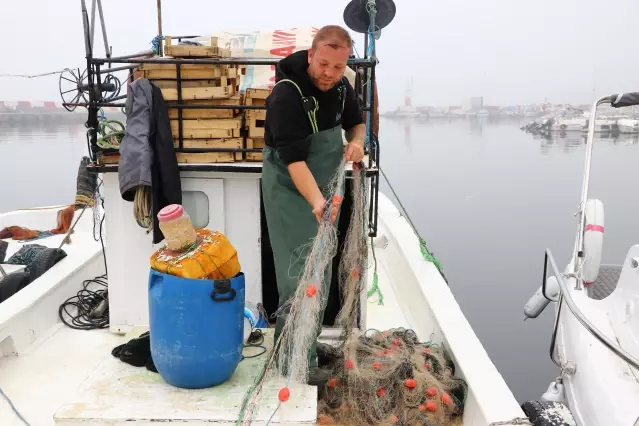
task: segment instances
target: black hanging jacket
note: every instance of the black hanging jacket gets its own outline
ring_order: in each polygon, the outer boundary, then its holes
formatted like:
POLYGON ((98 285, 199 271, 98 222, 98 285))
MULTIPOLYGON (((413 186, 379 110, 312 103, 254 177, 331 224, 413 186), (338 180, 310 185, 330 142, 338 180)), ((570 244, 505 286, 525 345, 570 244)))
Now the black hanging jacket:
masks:
POLYGON ((157 215, 162 208, 170 204, 182 204, 181 180, 174 147, 167 107, 159 88, 146 79, 138 79, 133 82, 128 90, 126 131, 120 147, 120 161, 118 170, 121 196, 125 201, 134 201, 137 186, 151 186, 153 225, 153 244, 161 242, 164 238, 159 226, 157 215))

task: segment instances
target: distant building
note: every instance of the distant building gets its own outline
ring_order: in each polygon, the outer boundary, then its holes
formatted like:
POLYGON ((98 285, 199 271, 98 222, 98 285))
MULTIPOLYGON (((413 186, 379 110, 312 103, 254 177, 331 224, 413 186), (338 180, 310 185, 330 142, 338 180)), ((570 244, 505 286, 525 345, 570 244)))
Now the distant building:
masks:
POLYGON ((470 109, 473 110, 479 110, 483 108, 483 97, 473 97, 471 98, 470 99, 470 109))

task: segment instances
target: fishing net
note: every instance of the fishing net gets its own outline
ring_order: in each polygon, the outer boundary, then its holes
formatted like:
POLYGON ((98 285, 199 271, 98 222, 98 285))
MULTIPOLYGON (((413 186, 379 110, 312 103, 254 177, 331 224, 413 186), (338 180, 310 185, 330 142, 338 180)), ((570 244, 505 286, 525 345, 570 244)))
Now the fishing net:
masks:
POLYGON ((326 304, 330 286, 331 276, 325 272, 336 254, 338 242, 336 224, 336 215, 343 197, 345 170, 342 165, 327 186, 330 202, 324 212, 319 224, 317 237, 311 242, 304 268, 298 282, 298 286, 294 296, 279 308, 275 315, 288 312, 288 317, 282 329, 277 360, 278 371, 298 383, 305 383, 308 375, 309 358, 307 354, 315 340, 322 320, 320 316, 326 304))
MULTIPOLYGON (((325 424, 356 425, 410 425, 443 426, 459 424, 467 391, 466 382, 454 376, 454 366, 441 347, 429 342, 420 342, 413 331, 401 329, 382 331, 370 330, 363 334, 356 328, 360 296, 366 291, 366 271, 368 264, 367 230, 368 220, 368 189, 365 169, 355 165, 353 172, 353 207, 339 267, 339 281, 342 305, 335 322, 342 330, 338 344, 334 346, 322 345, 322 351, 318 350, 319 364, 330 371, 330 378, 327 384, 319 388, 318 421, 325 424)), ((266 424, 270 424, 277 411, 292 398, 290 386, 294 383, 306 383, 309 369, 308 349, 315 341, 322 320, 321 316, 329 291, 330 275, 325 273, 337 250, 337 232, 334 218, 343 196, 345 171, 343 163, 329 184, 330 202, 319 225, 318 233, 308 248, 308 255, 295 295, 277 312, 289 311, 285 325, 263 369, 246 395, 236 425, 249 425, 256 414, 263 391, 277 394, 279 402, 271 412, 266 424)))
POLYGON ((289 386, 293 383, 306 383, 308 375, 310 359, 308 355, 311 345, 315 342, 322 318, 320 316, 326 304, 330 286, 330 274, 326 274, 327 268, 336 253, 338 242, 336 224, 336 214, 343 198, 345 169, 343 161, 324 190, 324 195, 330 200, 319 223, 317 234, 308 247, 301 249, 307 253, 305 265, 299 279, 297 289, 293 296, 277 310, 276 315, 288 312, 284 326, 264 369, 246 395, 237 424, 249 425, 256 413, 256 408, 260 399, 264 383, 268 381, 277 382, 283 377, 285 381, 278 394, 279 404, 271 416, 271 420, 282 403, 289 400, 291 396, 289 386))
POLYGON ((439 426, 460 424, 467 390, 466 384, 462 379, 454 377, 454 365, 442 348, 431 342, 420 342, 413 330, 395 329, 383 331, 370 330, 360 335, 355 329, 340 348, 335 348, 325 355, 325 367, 331 371, 331 377, 321 395, 319 406, 319 421, 324 424, 363 425, 416 425, 439 426))

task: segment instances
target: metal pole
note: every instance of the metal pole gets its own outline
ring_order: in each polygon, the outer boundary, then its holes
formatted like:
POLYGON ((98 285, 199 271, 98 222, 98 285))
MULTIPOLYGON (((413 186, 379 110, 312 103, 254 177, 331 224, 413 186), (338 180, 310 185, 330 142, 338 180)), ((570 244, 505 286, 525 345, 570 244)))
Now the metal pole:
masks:
POLYGON ((90 39, 91 49, 93 49, 94 45, 95 22, 96 2, 96 0, 93 0, 92 3, 91 15, 90 32, 90 39))
POLYGON ((98 9, 100 18, 102 32, 104 45, 105 47, 105 53, 108 59, 111 55, 111 49, 108 44, 108 40, 107 35, 105 22, 104 17, 101 0, 97 0, 98 9))
MULTIPOLYGON (((161 4, 161 0, 157 0, 157 8, 158 30, 158 34, 161 38, 163 34, 162 31, 162 17, 161 4)), ((163 47, 162 40, 159 41, 158 51, 160 56, 163 56, 163 47)))
MULTIPOLYGON (((605 96, 594 102, 591 111, 588 129, 587 142, 584 170, 584 175, 582 185, 582 190, 580 204, 580 219, 577 238, 577 250, 575 262, 573 264, 573 273, 577 271, 583 260, 583 254, 584 246, 583 235, 585 227, 585 209, 588 197, 589 182, 592 154, 594 142, 596 112, 598 105, 610 100, 609 96, 605 96)), ((582 280, 577 277, 575 289, 582 290, 582 280)))
POLYGON ((3 268, 1 264, 0 267, 0 275, 2 275, 2 277, 7 277, 8 274, 6 272, 3 268))

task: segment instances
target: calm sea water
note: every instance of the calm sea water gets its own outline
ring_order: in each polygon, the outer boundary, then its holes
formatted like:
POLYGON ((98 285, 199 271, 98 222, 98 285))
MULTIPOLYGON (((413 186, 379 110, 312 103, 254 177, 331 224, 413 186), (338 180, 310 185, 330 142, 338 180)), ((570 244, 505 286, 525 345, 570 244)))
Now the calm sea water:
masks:
MULTIPOLYGON (((576 224, 574 216, 579 200, 586 139, 580 135, 549 140, 537 139, 521 131, 517 121, 482 122, 474 120, 415 122, 382 119, 380 134, 382 149, 381 165, 416 226, 442 264, 456 298, 481 341, 519 401, 537 399, 557 373, 548 355, 553 309, 549 309, 535 320, 523 321, 523 304, 541 283, 544 249, 551 248, 560 266, 567 261, 573 243, 576 224)), ((36 123, 0 124, 0 212, 27 207, 68 203, 74 200, 76 175, 80 157, 86 153, 85 127, 80 123, 36 123)), ((623 137, 596 139, 591 176, 591 197, 601 198, 605 204, 606 224, 603 263, 620 263, 630 245, 639 241, 636 213, 639 209, 639 198, 635 195, 639 174, 639 138, 623 137)), ((382 191, 390 196, 388 185, 382 182, 382 191)))

